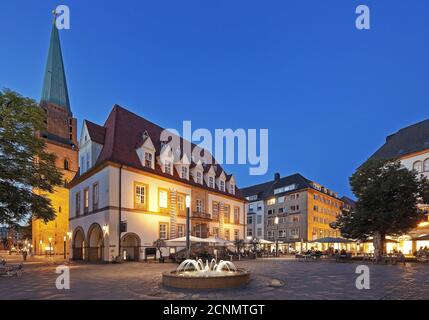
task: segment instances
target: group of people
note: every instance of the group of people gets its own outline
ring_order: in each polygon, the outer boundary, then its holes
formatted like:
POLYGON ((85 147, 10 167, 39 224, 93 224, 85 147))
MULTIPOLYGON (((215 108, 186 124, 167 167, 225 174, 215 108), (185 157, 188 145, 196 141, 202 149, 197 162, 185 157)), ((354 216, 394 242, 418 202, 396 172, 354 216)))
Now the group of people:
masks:
POLYGON ((416 257, 429 257, 429 249, 426 245, 425 247, 420 247, 416 254, 416 257))

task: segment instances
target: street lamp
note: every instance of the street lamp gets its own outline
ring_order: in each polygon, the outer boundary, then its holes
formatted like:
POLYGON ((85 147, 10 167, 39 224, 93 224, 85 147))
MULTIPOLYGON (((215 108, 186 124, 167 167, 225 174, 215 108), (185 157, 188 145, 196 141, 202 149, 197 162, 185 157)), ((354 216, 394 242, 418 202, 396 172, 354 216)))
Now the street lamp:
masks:
POLYGON ((191 197, 188 195, 187 194, 185 199, 186 209, 186 241, 187 259, 191 258, 190 257, 190 248, 191 250, 190 243, 190 215, 191 197))
POLYGON ((277 215, 274 220, 274 224, 276 225, 276 236, 275 240, 276 250, 276 257, 278 257, 278 229, 279 219, 277 215))
POLYGON ((52 239, 53 238, 49 237, 49 255, 52 256, 52 239))
POLYGON ((64 243, 64 259, 66 259, 66 241, 67 237, 65 236, 63 237, 64 243))

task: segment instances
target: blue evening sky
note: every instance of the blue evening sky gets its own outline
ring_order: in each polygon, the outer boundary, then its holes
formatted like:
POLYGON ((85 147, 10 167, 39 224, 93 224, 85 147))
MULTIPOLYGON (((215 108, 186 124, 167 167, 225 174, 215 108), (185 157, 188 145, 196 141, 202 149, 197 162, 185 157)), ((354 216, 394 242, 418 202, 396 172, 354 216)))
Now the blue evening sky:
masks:
POLYGON ((240 0, 86 1, 66 1, 2 0, 0 4, 1 49, 0 54, 0 88, 6 87, 39 100, 51 26, 51 11, 56 5, 67 4, 71 11, 71 29, 60 32, 73 114, 79 119, 79 128, 84 118, 102 124, 115 102, 160 125, 180 129, 183 120, 192 120, 193 128, 269 128, 269 170, 266 176, 249 176, 247 166, 226 166, 227 171, 235 173, 240 187, 267 181, 277 171, 284 175, 298 172, 342 194, 350 195, 348 176, 383 143, 386 135, 396 132, 400 128, 427 118, 429 102, 429 2, 418 0, 328 0, 264 1, 240 0), (360 4, 368 4, 371 10, 371 31, 358 31, 355 27, 355 9, 360 4))

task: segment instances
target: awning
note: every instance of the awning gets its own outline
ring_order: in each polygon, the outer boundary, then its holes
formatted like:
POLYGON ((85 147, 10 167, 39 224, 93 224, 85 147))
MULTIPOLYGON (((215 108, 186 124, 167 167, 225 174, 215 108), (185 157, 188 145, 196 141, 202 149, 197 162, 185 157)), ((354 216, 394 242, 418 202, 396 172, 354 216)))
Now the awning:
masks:
POLYGON ((424 235, 420 235, 416 237, 412 238, 412 240, 417 241, 428 241, 429 239, 429 234, 422 234, 424 235))

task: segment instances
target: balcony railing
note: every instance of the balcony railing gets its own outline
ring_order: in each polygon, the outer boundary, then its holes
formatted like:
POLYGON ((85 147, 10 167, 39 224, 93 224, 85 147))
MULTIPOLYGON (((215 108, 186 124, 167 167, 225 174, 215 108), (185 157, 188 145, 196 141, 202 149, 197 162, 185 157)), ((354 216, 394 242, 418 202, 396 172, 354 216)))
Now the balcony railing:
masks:
POLYGON ((209 213, 197 212, 193 212, 192 214, 192 218, 206 219, 210 219, 211 221, 211 215, 209 213))

